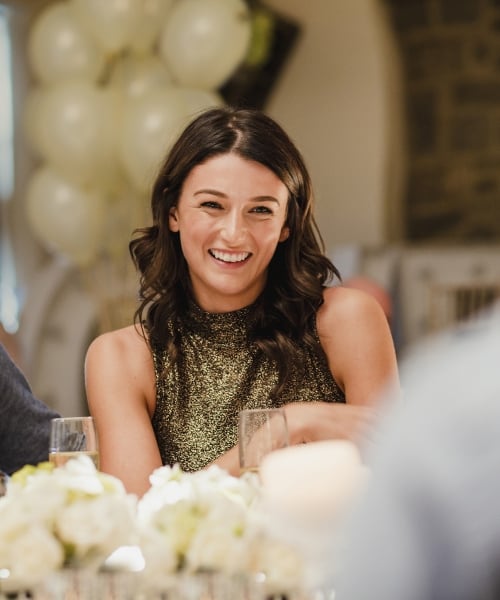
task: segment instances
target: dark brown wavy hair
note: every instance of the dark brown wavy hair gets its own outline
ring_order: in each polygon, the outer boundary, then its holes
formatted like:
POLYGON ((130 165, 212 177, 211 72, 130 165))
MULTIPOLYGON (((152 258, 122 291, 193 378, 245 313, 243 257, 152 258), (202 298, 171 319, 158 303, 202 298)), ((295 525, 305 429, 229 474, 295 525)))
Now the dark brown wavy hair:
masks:
POLYGON ((300 153, 282 127, 261 111, 225 107, 210 109, 194 119, 186 128, 173 146, 160 170, 153 188, 151 203, 153 225, 137 230, 128 247, 140 277, 139 305, 134 320, 147 330, 151 346, 165 348, 172 363, 178 361, 180 345, 177 332, 187 306, 193 298, 187 264, 182 252, 178 233, 169 230, 169 211, 178 201, 184 181, 193 168, 215 156, 231 153, 266 166, 284 183, 289 193, 286 222, 290 232, 289 237, 279 244, 269 265, 266 286, 255 305, 255 326, 252 330, 252 342, 278 366, 279 379, 275 393, 279 393, 286 380, 287 366, 297 352, 297 343, 315 346, 315 315, 322 302, 323 287, 336 277, 340 278, 338 271, 324 253, 324 244, 312 212, 312 189, 310 177, 300 153))

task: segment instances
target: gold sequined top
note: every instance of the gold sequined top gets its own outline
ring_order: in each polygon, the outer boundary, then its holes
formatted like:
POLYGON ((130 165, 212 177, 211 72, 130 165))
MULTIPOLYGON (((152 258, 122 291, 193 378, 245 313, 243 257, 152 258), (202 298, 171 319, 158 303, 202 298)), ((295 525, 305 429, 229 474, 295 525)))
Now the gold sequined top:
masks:
POLYGON ((278 406, 295 401, 316 401, 345 402, 345 396, 330 372, 316 332, 318 343, 317 349, 301 348, 300 360, 289 366, 289 375, 284 391, 273 402, 271 392, 278 379, 277 367, 247 339, 252 306, 228 313, 208 313, 193 304, 181 326, 181 358, 177 365, 164 371, 168 360, 165 350, 153 349, 156 383, 156 407, 152 422, 164 465, 178 463, 185 471, 194 471, 203 468, 237 443, 238 412, 242 409, 278 406))

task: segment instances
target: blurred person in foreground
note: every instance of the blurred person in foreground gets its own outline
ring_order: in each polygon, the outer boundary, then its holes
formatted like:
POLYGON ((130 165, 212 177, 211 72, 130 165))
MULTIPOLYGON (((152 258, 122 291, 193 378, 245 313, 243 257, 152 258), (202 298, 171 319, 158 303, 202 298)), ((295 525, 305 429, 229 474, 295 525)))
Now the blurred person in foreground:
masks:
POLYGON ((409 353, 401 365, 403 400, 391 409, 379 426, 380 442, 372 451, 371 460, 372 476, 367 487, 354 504, 340 531, 335 534, 336 549, 325 557, 324 574, 335 589, 335 600, 463 600, 500 598, 500 309, 425 342, 409 353))
POLYGON ((35 464, 48 460, 50 425, 51 419, 60 416, 34 396, 26 379, 21 371, 14 362, 4 346, 0 343, 0 470, 9 475, 27 464, 35 464))

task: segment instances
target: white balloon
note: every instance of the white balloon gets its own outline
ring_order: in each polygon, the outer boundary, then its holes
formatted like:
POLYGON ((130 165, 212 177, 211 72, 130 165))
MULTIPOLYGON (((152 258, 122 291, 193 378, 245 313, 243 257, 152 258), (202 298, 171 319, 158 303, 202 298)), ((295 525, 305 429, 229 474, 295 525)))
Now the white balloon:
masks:
POLYGON ((135 34, 135 28, 142 14, 142 0, 70 0, 83 26, 88 31, 104 50, 110 53, 116 53, 130 46, 135 34))
POLYGON ((123 125, 121 129, 119 153, 123 166, 137 190, 144 193, 149 192, 158 168, 175 139, 187 122, 187 116, 182 94, 175 88, 161 90, 154 90, 127 104, 124 110, 123 125))
POLYGON ((84 183, 107 180, 115 169, 117 161, 116 144, 116 119, 120 116, 117 112, 116 94, 101 89, 87 82, 70 81, 52 86, 35 95, 30 108, 28 119, 36 149, 45 160, 55 166, 61 173, 77 183, 84 183))
POLYGON ((142 0, 141 13, 135 28, 135 34, 131 42, 131 49, 136 53, 142 55, 152 52, 154 46, 157 41, 161 29, 173 4, 174 0, 142 0))
POLYGON ((30 65, 36 77, 46 85, 67 78, 87 79, 95 82, 104 68, 105 60, 105 55, 88 34, 82 27, 70 5, 65 2, 57 2, 46 7, 36 19, 30 31, 28 39, 28 57, 30 65))
POLYGON ((105 218, 105 197, 97 191, 84 190, 75 186, 47 165, 36 170, 28 183, 26 199, 26 210, 28 221, 35 234, 49 250, 63 254, 82 266, 90 263, 97 257, 103 239, 105 218))
POLYGON ((152 55, 147 55, 143 57, 128 55, 118 60, 113 68, 108 85, 116 90, 126 98, 136 98, 155 88, 171 86, 172 79, 164 63, 158 56, 152 55))
POLYGON ((185 104, 187 115, 192 118, 197 116, 200 113, 210 108, 224 106, 224 99, 218 93, 208 90, 189 88, 179 88, 179 90, 182 95, 183 100, 185 104))
POLYGON ((105 227, 104 251, 114 258, 125 258, 128 262, 128 245, 131 239, 133 230, 146 225, 147 215, 148 199, 145 194, 139 194, 132 186, 128 185, 123 187, 116 193, 108 197, 106 222, 105 227))
POLYGON ((35 86, 29 90, 24 103, 22 120, 23 122, 23 131, 31 147, 40 154, 40 148, 42 147, 43 129, 42 124, 43 122, 40 113, 43 101, 44 93, 41 87, 35 86))
POLYGON ((159 52, 166 63, 176 82, 183 86, 208 89, 216 89, 227 80, 246 55, 251 33, 251 25, 248 7, 243 0, 183 0, 173 5, 160 36, 159 52))

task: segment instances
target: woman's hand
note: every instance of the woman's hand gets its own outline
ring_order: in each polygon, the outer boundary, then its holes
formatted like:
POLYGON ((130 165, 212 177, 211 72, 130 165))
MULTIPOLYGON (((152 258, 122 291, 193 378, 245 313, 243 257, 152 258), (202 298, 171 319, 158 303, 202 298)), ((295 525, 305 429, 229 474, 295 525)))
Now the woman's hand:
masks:
POLYGON ((358 443, 362 443, 369 438, 378 414, 377 409, 372 406, 354 405, 324 402, 298 402, 285 405, 290 441, 291 445, 323 440, 338 439, 346 439, 358 443))
MULTIPOLYGON (((372 438, 371 432, 377 419, 378 411, 373 406, 349 405, 327 402, 292 402, 284 406, 286 414, 290 445, 296 445, 316 441, 338 439, 347 439, 358 445, 363 445, 372 438)), ((239 446, 236 445, 213 462, 233 475, 238 476, 240 471, 239 462, 239 446)))

